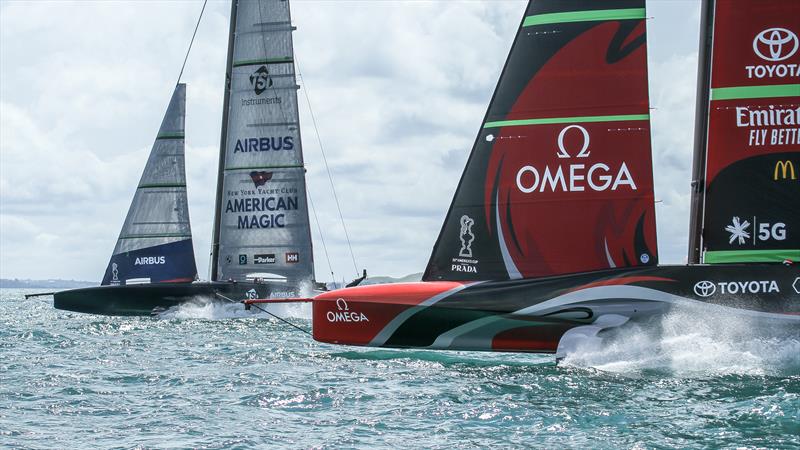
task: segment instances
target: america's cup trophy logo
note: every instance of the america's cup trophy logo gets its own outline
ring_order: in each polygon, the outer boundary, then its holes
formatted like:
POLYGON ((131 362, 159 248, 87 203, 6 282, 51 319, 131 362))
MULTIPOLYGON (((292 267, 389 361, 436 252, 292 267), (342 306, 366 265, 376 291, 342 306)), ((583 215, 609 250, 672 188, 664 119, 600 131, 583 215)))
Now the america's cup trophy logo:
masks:
POLYGON ((118 267, 117 263, 112 263, 112 283, 118 284, 119 283, 118 274, 118 267))
POLYGON ((471 245, 475 238, 471 228, 474 224, 474 220, 467 215, 463 215, 460 219, 460 233, 459 237, 461 242, 461 247, 459 253, 459 257, 472 257, 472 252, 471 245))

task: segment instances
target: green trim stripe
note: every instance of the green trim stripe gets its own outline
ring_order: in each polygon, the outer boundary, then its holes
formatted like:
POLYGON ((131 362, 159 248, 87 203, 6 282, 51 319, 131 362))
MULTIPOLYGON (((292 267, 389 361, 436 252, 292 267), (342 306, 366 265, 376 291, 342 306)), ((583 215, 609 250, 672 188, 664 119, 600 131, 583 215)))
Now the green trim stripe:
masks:
POLYGON ((160 134, 155 138, 158 139, 184 139, 186 135, 182 132, 168 132, 166 133, 160 134))
POLYGON ((264 58, 248 60, 237 61, 233 63, 233 67, 237 67, 253 65, 266 64, 293 63, 293 58, 289 56, 284 57, 270 58, 264 58))
POLYGON ((284 169, 299 168, 303 168, 303 165, 280 165, 276 166, 264 166, 242 167, 237 167, 225 168, 225 171, 245 170, 258 169, 284 169))
POLYGON ((160 184, 147 184, 138 186, 137 189, 158 188, 170 188, 175 187, 177 188, 186 187, 186 183, 180 184, 182 183, 164 183, 160 184))
POLYGON ((709 264, 734 263, 745 262, 781 262, 787 259, 795 261, 800 261, 800 249, 779 249, 775 250, 741 250, 719 251, 706 251, 704 255, 704 263, 709 264))
POLYGON ((181 237, 187 238, 191 238, 191 234, 173 233, 168 233, 166 234, 138 235, 134 235, 120 236, 119 238, 120 240, 129 239, 158 238, 181 237))
POLYGON ((524 17, 523 27, 547 24, 562 23, 568 23, 594 21, 645 19, 645 8, 632 8, 629 9, 590 10, 542 14, 524 17))
POLYGON ((741 87, 735 87, 717 88, 711 90, 711 100, 724 100, 739 99, 762 98, 783 97, 800 96, 800 84, 788 84, 786 85, 747 86, 741 87))
POLYGON ((635 114, 631 115, 619 115, 597 116, 581 116, 573 117, 551 118, 530 119, 510 120, 494 121, 485 123, 483 128, 491 128, 511 126, 541 125, 556 124, 582 122, 580 123, 599 122, 630 121, 646 121, 650 119, 649 114, 635 114))

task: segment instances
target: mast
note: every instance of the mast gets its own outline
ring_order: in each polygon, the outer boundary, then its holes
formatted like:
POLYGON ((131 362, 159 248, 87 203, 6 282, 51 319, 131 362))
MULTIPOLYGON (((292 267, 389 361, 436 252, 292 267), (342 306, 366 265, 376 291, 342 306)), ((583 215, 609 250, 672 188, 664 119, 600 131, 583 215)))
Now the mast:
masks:
POLYGON ((228 118, 230 103, 230 89, 233 60, 235 31, 236 23, 238 0, 232 0, 227 59, 226 65, 221 135, 216 196, 211 254, 210 277, 210 281, 217 281, 218 265, 218 259, 222 197, 223 190, 225 157, 228 129, 228 118))
POLYGON ((703 218, 705 186, 705 172, 709 98, 711 71, 711 55, 712 49, 714 0, 702 0, 701 22, 698 60, 694 151, 691 187, 692 193, 689 232, 688 264, 697 264, 701 263, 703 218))

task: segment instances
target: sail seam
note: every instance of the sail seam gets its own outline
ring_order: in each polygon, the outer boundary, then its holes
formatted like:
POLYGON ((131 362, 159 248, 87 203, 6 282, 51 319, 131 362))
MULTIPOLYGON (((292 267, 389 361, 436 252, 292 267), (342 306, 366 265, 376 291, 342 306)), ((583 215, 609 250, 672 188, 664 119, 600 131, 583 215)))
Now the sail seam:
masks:
POLYGON ((273 166, 252 166, 244 167, 246 166, 238 167, 233 167, 225 168, 225 171, 239 170, 258 169, 282 169, 299 168, 303 168, 303 165, 277 165, 273 166))
POLYGON ((621 20, 645 19, 645 8, 631 8, 626 9, 592 10, 542 14, 530 16, 526 17, 523 23, 523 27, 560 23, 568 23, 594 21, 621 20))
POLYGON ((120 240, 127 239, 155 238, 179 237, 191 238, 191 234, 154 234, 150 235, 140 234, 138 235, 128 235, 119 237, 120 240))
POLYGON ((619 115, 597 116, 586 116, 528 119, 505 120, 486 122, 482 128, 491 128, 511 126, 542 125, 582 122, 603 122, 626 121, 645 121, 650 119, 650 114, 634 114, 632 115, 619 115))
POLYGON ((164 134, 160 134, 155 138, 158 139, 184 139, 185 137, 184 133, 162 133, 164 134))
POLYGON ((734 87, 716 88, 711 90, 711 100, 726 100, 737 99, 760 98, 783 97, 795 96, 800 95, 800 84, 788 84, 786 85, 745 86, 734 87))
POLYGON ((272 64, 293 63, 294 61, 292 57, 280 57, 276 58, 263 58, 250 60, 246 60, 238 61, 233 63, 233 67, 239 67, 252 65, 267 64, 272 64))
POLYGON ((185 182, 184 184, 153 184, 141 185, 136 188, 138 189, 157 188, 174 187, 178 188, 185 187, 187 187, 186 186, 185 182))

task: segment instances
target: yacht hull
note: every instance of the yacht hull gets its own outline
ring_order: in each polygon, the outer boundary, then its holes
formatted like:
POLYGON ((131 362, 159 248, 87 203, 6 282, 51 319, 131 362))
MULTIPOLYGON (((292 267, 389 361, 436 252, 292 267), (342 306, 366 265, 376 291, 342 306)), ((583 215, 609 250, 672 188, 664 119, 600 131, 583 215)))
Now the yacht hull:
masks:
POLYGON ((701 307, 700 312, 712 315, 716 312, 741 316, 761 327, 785 327, 800 334, 800 270, 797 266, 751 265, 716 266, 665 266, 601 271, 546 278, 466 283, 441 281, 357 287, 328 292, 316 297, 313 302, 313 335, 316 340, 329 343, 381 347, 555 353, 566 344, 565 336, 578 339, 591 338, 604 329, 617 327, 631 320, 642 320, 663 314, 675 307, 701 307))
POLYGON ((285 283, 219 282, 195 282, 193 283, 163 283, 105 286, 100 286, 62 291, 54 294, 54 307, 58 309, 83 313, 122 316, 134 316, 149 315, 180 304, 202 298, 226 302, 215 294, 220 294, 234 301, 238 301, 250 298, 264 298, 278 296, 296 296, 297 288, 285 283))

